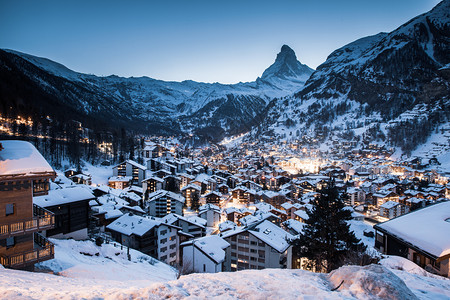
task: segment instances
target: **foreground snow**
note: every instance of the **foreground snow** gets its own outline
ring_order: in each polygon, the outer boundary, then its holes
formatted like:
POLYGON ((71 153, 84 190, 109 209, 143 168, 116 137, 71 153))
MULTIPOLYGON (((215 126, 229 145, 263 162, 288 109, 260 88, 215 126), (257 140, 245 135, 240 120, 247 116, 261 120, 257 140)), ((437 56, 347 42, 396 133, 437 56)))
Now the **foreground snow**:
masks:
POLYGON ((176 279, 176 273, 173 268, 151 257, 133 249, 130 249, 130 259, 128 261, 127 248, 115 243, 104 244, 100 246, 95 245, 93 241, 86 241, 64 240, 50 239, 55 245, 55 258, 51 260, 43 262, 37 265, 37 269, 53 272, 55 274, 71 278, 118 281, 119 283, 128 282, 123 286, 144 286, 148 285, 148 281, 155 282, 163 282, 176 279))
POLYGON ((0 299, 160 299, 164 298, 183 299, 209 299, 216 296, 222 299, 417 299, 450 299, 450 280, 429 274, 411 262, 399 257, 392 257, 382 260, 381 265, 372 265, 364 267, 354 266, 346 266, 327 274, 318 274, 300 270, 284 270, 274 269, 241 271, 232 273, 204 274, 194 274, 183 276, 178 280, 174 280, 174 274, 168 266, 161 263, 152 265, 137 258, 143 255, 136 251, 131 251, 132 257, 131 262, 126 259, 126 252, 117 252, 116 247, 105 245, 98 247, 91 242, 57 241, 57 250, 66 249, 68 253, 61 253, 53 260, 43 264, 61 275, 48 274, 0 269, 0 299))

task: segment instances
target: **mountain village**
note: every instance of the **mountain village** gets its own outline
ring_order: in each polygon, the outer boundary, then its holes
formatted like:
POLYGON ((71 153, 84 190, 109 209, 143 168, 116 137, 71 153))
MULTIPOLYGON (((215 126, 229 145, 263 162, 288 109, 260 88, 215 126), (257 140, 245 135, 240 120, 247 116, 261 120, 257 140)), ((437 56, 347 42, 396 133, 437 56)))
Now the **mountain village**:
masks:
POLYGON ((255 81, 229 84, 162 80, 145 77, 100 76, 76 72, 54 61, 9 49, 0 49, 0 299, 213 299, 450 299, 450 74, 449 37, 450 0, 444 0, 431 9, 391 31, 363 37, 333 51, 316 70, 302 64, 289 46, 283 45, 275 60, 255 81))
POLYGON ((177 141, 165 138, 154 138, 145 142, 143 165, 129 159, 114 166, 106 167, 110 172, 107 185, 93 182, 91 174, 82 170, 70 169, 56 173, 32 145, 22 141, 2 141, 2 197, 5 213, 0 224, 5 243, 2 248, 2 266, 32 270, 34 264, 52 258, 55 250, 48 238, 84 240, 90 239, 107 243, 116 243, 142 252, 177 269, 184 274, 272 268, 302 268, 302 258, 295 255, 292 242, 300 235, 308 217, 306 210, 311 209, 310 201, 319 195, 318 191, 333 177, 341 193, 345 195, 347 207, 352 213, 352 224, 369 247, 379 254, 403 256, 430 272, 448 277, 450 256, 448 211, 450 195, 449 173, 441 172, 437 160, 410 159, 405 161, 389 160, 389 151, 372 146, 362 150, 345 150, 345 145, 335 145, 345 154, 324 157, 319 150, 306 149, 294 144, 262 143, 243 143, 236 147, 217 147, 193 149, 188 156, 183 156, 177 141), (26 211, 21 206, 25 204, 16 200, 19 195, 26 201, 26 211), (424 226, 432 221, 435 226, 424 226), (32 190, 32 195, 23 191, 32 190))

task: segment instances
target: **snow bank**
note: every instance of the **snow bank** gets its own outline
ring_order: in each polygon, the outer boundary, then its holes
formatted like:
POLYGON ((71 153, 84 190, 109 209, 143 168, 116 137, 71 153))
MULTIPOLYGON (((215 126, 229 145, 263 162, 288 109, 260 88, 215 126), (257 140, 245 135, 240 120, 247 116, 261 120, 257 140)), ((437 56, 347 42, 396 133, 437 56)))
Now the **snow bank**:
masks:
POLYGON ((283 270, 279 269, 249 270, 237 272, 226 272, 214 274, 191 274, 176 280, 175 272, 172 268, 155 260, 137 251, 130 249, 131 261, 127 257, 127 250, 110 244, 97 245, 90 241, 59 240, 51 239, 55 244, 55 259, 39 264, 39 268, 49 270, 55 274, 34 273, 0 268, 0 299, 161 299, 165 298, 180 299, 209 299, 213 298, 228 299, 422 299, 431 300, 450 299, 450 280, 433 275, 422 276, 414 264, 397 257, 392 257, 382 260, 382 264, 387 266, 373 265, 364 267, 354 266, 346 266, 327 274, 321 274, 300 270, 283 270), (343 282, 339 289, 333 290, 343 282), (404 270, 413 271, 409 273, 404 270))
POLYGON ((266 269, 264 270, 249 270, 231 273, 203 274, 194 274, 181 277, 179 280, 153 286, 147 289, 143 289, 131 294, 119 293, 110 296, 122 299, 134 298, 151 299, 162 299, 166 298, 177 299, 211 299, 215 298, 224 299, 345 299, 337 293, 330 293, 329 285, 325 278, 319 274, 309 272, 300 270, 288 270, 266 269))
POLYGON ((148 281, 155 282, 163 282, 175 279, 176 277, 175 271, 171 267, 136 250, 130 249, 131 260, 129 261, 127 255, 127 248, 113 243, 105 244, 98 246, 93 241, 84 241, 66 240, 50 239, 55 245, 55 258, 38 264, 38 268, 48 269, 57 274, 66 277, 85 279, 112 280, 117 281, 144 280, 148 281))
MULTIPOLYGON (((0 269, 0 299, 161 299, 165 298, 178 299, 209 299, 213 298, 226 299, 428 299, 450 299, 450 279, 425 277, 399 270, 390 270, 378 264, 364 267, 354 266, 346 266, 327 274, 319 274, 301 270, 284 270, 278 269, 250 270, 230 273, 204 274, 194 274, 183 276, 178 280, 154 283, 159 270, 150 268, 145 276, 138 263, 132 259, 128 268, 116 263, 116 269, 102 268, 101 264, 93 264, 85 274, 78 272, 75 277, 68 277, 4 269, 0 269), (106 271, 110 272, 109 279, 99 279, 106 271), (90 274, 100 272, 97 278, 90 278, 90 274), (130 275, 135 265, 136 275, 130 275), (333 288, 338 287, 343 280, 342 285, 333 292, 333 288), (118 280, 109 280, 113 276, 118 280)), ((74 257, 68 261, 73 264, 80 257, 74 257)), ((93 252, 98 250, 92 247, 93 252)), ((80 260, 80 264, 86 263, 80 260)))
POLYGON ((413 262, 402 257, 396 256, 387 256, 380 260, 380 264, 390 269, 397 270, 403 270, 409 272, 407 273, 415 274, 423 276, 425 276, 432 275, 426 271, 422 268, 417 265, 413 262))
POLYGON ((393 273, 384 267, 379 265, 370 265, 365 267, 353 266, 344 266, 330 273, 329 278, 330 282, 336 287, 340 286, 337 290, 343 295, 360 299, 403 299, 407 300, 418 299, 402 280, 393 273))

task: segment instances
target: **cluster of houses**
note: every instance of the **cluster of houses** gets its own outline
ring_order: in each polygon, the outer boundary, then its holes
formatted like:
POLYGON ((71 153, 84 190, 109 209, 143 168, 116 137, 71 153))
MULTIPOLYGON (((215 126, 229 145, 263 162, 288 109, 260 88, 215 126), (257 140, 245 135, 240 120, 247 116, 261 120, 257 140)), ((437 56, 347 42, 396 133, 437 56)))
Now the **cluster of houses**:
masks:
MULTIPOLYGON (((339 161, 322 161, 320 165, 309 168, 315 172, 292 172, 292 157, 280 147, 265 149, 257 144, 244 144, 241 148, 228 151, 217 148, 207 158, 201 149, 193 151, 186 156, 154 142, 147 141, 143 150, 141 164, 129 159, 112 167, 108 185, 92 185, 90 174, 71 169, 58 176, 31 144, 19 141, 2 141, 0 155, 0 263, 11 268, 31 268, 34 263, 53 257, 53 248, 47 237, 83 239, 92 238, 99 234, 125 246, 136 249, 172 266, 181 268, 186 272, 213 272, 271 268, 301 268, 303 259, 297 256, 292 244, 301 234, 314 200, 333 177, 341 193, 347 196, 347 203, 354 219, 362 221, 366 218, 376 222, 374 215, 390 221, 376 225, 375 245, 382 253, 402 255, 425 266, 431 266, 434 272, 448 276, 450 245, 445 238, 440 251, 420 246, 416 239, 408 239, 411 233, 400 234, 396 226, 386 226, 404 218, 420 218, 421 213, 439 206, 447 208, 450 189, 445 176, 433 175, 433 171, 422 171, 420 179, 416 173, 409 174, 411 166, 365 155, 339 161), (11 163, 8 155, 20 155, 16 148, 30 149, 34 156, 39 158, 29 171, 11 163), (39 255, 42 247, 35 244, 37 240, 46 245, 50 252, 47 256, 39 255), (27 209, 16 210, 26 202, 27 209), (21 246, 27 240, 29 245, 27 249, 21 246)), ((439 226, 446 230, 449 216, 439 226)), ((302 149, 296 149, 302 155, 306 155, 302 149)))

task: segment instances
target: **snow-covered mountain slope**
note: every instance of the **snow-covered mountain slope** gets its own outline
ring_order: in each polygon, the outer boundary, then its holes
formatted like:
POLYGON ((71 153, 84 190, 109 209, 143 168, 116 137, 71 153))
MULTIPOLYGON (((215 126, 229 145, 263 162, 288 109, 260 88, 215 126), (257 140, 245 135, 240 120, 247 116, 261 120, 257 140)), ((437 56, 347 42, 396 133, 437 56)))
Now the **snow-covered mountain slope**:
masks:
POLYGON ((369 37, 363 38, 334 51, 309 79, 305 87, 298 95, 301 99, 338 97, 343 94, 349 99, 378 106, 377 109, 386 108, 385 115, 396 114, 397 103, 411 107, 411 105, 420 101, 430 102, 443 96, 448 96, 448 82, 439 70, 450 62, 450 1, 446 0, 439 4, 429 12, 415 18, 390 33, 382 33, 369 37), (434 94, 427 94, 427 84, 433 83, 434 94))
POLYGON ((104 114, 112 116, 118 121, 140 123, 140 128, 157 134, 159 127, 170 127, 172 132, 180 131, 191 132, 199 129, 221 127, 225 133, 239 131, 243 125, 248 123, 265 108, 268 102, 274 98, 289 95, 300 90, 312 72, 310 68, 298 62, 292 49, 284 45, 274 64, 265 71, 262 77, 253 82, 233 84, 205 83, 191 81, 175 82, 168 82, 145 77, 133 78, 124 78, 116 76, 100 77, 75 72, 53 61, 10 50, 0 50, 0 71, 6 77, 13 72, 20 73, 51 97, 60 98, 62 102, 86 114, 94 116, 104 114))
POLYGON ((60 276, 31 272, 0 269, 0 299, 161 299, 165 298, 178 299, 209 299, 217 297, 221 299, 383 299, 448 299, 450 295, 450 280, 429 274, 402 258, 398 257, 387 260, 380 265, 372 265, 364 267, 354 266, 346 266, 327 274, 321 274, 300 270, 286 270, 276 269, 252 270, 211 274, 193 274, 181 277, 180 279, 158 283, 153 276, 143 276, 137 280, 134 275, 129 278, 121 274, 123 266, 118 264, 105 279, 90 277, 96 270, 92 270, 86 274, 78 273, 67 278, 63 272, 60 276))
MULTIPOLYGON (((432 131, 447 130, 450 119, 450 74, 448 66, 450 62, 450 0, 445 0, 430 11, 413 19, 390 33, 382 33, 357 40, 333 52, 327 59, 310 77, 302 90, 293 97, 289 96, 270 103, 262 122, 248 137, 252 139, 264 132, 289 140, 318 141, 319 144, 345 139, 352 140, 365 144, 375 142, 384 144, 388 147, 397 147, 407 154, 426 142, 432 131)), ((447 136, 440 144, 450 145, 450 140, 447 136)), ((321 145, 322 149, 327 149, 327 145, 321 145)))

